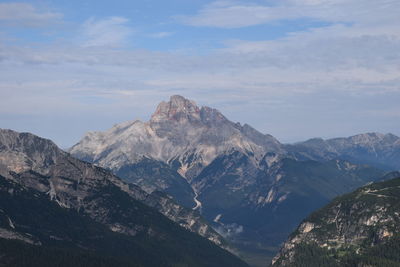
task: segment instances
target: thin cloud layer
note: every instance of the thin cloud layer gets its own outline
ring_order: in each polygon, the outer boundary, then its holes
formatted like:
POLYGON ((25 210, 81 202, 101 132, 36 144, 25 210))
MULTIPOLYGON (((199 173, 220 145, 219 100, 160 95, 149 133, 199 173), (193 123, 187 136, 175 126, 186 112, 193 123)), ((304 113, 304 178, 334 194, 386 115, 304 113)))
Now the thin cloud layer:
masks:
POLYGON ((399 1, 389 0, 376 1, 370 0, 285 0, 277 2, 273 1, 262 1, 264 4, 257 3, 252 1, 235 1, 223 0, 213 2, 200 9, 197 14, 189 16, 188 15, 176 16, 178 20, 189 25, 202 27, 236 28, 245 27, 285 20, 292 20, 306 18, 337 23, 345 23, 376 24, 393 23, 398 15, 400 9, 400 5, 399 1))
MULTIPOLYGON (((172 21, 158 22, 150 26, 142 26, 128 13, 118 15, 102 11, 108 15, 86 14, 81 20, 70 21, 67 15, 43 9, 27 3, 11 4, 0 4, 0 23, 7 26, 12 21, 20 24, 41 25, 41 30, 31 42, 0 42, 0 99, 8 99, 0 107, 0 122, 12 129, 19 122, 29 124, 28 119, 47 117, 47 123, 80 125, 75 129, 72 125, 65 134, 56 132, 53 137, 70 146, 86 130, 104 129, 116 122, 149 116, 158 102, 174 94, 181 94, 198 102, 218 108, 233 120, 249 123, 262 131, 275 135, 279 138, 292 141, 315 136, 331 137, 337 135, 347 135, 365 131, 389 131, 400 134, 396 124, 398 105, 396 99, 400 99, 400 23, 398 19, 400 1, 346 0, 305 0, 261 1, 214 1, 189 14, 173 17, 172 21), (266 32, 249 39, 243 32, 253 26, 282 24, 283 35, 266 38, 266 32), (55 37, 48 34, 46 26, 51 20, 69 24, 63 31, 68 39, 59 34, 55 37), (196 34, 212 45, 204 52, 193 45, 196 34), (300 19, 318 22, 301 29, 288 27, 300 19), (20 13, 13 18, 4 13, 18 9, 20 13), (61 119, 55 121, 50 115, 61 119)), ((9 25, 1 37, 18 40, 18 34, 13 35, 13 26, 9 25)))
POLYGON ((111 17, 107 18, 98 20, 91 18, 84 22, 83 27, 82 25, 83 43, 83 47, 107 46, 116 47, 121 46, 127 43, 128 38, 133 34, 133 30, 127 26, 129 19, 122 17, 111 17))
POLYGON ((172 36, 175 33, 173 32, 159 32, 155 33, 149 34, 149 37, 156 38, 164 38, 172 36))
POLYGON ((40 27, 45 26, 60 20, 64 17, 61 13, 48 11, 39 10, 31 4, 27 3, 0 3, 0 23, 12 26, 29 27, 40 27))

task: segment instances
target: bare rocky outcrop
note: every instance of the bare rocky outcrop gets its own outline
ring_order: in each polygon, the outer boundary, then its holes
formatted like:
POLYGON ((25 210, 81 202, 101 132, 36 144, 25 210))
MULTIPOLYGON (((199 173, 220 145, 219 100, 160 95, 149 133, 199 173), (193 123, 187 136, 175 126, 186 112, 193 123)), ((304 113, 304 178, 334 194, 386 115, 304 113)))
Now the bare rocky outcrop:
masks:
POLYGON ((69 150, 74 156, 109 169, 127 181, 137 184, 150 193, 156 190, 164 191, 169 194, 182 205, 196 209, 210 222, 216 230, 232 242, 244 243, 259 254, 259 243, 269 247, 279 245, 307 214, 327 203, 334 197, 354 189, 378 178, 383 174, 380 170, 335 157, 328 158, 305 156, 290 146, 283 145, 271 135, 260 133, 249 125, 231 122, 217 110, 209 107, 198 107, 196 103, 181 96, 172 96, 169 101, 160 103, 148 122, 134 121, 118 124, 104 132, 87 133, 83 139, 69 150))
POLYGON ((134 199, 154 208, 183 227, 201 235, 221 246, 225 245, 222 237, 213 230, 197 212, 182 207, 168 196, 160 192, 149 194, 142 190, 137 186, 124 182, 119 178, 115 176, 108 171, 72 157, 67 153, 61 150, 52 142, 28 133, 19 133, 9 130, 0 130, 0 174, 5 177, 24 186, 47 194, 49 198, 65 208, 74 209, 84 212, 97 221, 108 225, 111 230, 134 236, 137 231, 145 230, 139 225, 131 225, 124 222, 114 220, 110 215, 113 211, 104 202, 108 193, 103 190, 114 190, 111 188, 117 188, 128 194, 134 199))
MULTIPOLYGON (((313 245, 330 252, 329 255, 336 259, 339 265, 342 255, 361 255, 370 248, 387 242, 400 231, 400 178, 395 178, 390 180, 369 185, 361 188, 350 194, 337 198, 328 205, 320 210, 315 212, 303 221, 297 229, 284 244, 279 254, 274 258, 272 266, 291 266, 296 263, 296 256, 300 245, 313 245)), ((400 173, 395 172, 386 177, 395 176, 400 177, 400 173)))
POLYGON ((240 151, 247 154, 251 153, 260 159, 267 151, 282 153, 281 144, 274 137, 262 134, 247 125, 242 126, 234 123, 225 118, 218 110, 207 107, 198 107, 195 102, 176 95, 171 97, 169 102, 161 102, 149 122, 134 121, 118 124, 105 132, 90 132, 78 143, 69 150, 71 154, 78 157, 115 171, 123 165, 135 163, 145 157, 161 161, 168 164, 174 164, 181 175, 189 180, 189 181, 200 173, 202 169, 220 155, 232 150, 240 151))

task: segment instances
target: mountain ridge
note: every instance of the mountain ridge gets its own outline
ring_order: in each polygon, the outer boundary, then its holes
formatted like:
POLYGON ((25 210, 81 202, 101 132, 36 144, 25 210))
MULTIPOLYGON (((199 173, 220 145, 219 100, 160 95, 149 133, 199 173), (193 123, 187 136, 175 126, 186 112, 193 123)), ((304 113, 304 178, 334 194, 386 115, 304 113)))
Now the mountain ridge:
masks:
MULTIPOLYGON (((56 201, 61 206, 68 208, 74 207, 79 210, 83 206, 82 201, 90 196, 92 191, 107 185, 117 188, 137 201, 142 202, 158 211, 185 228, 201 235, 223 247, 224 241, 196 212, 182 207, 177 204, 168 196, 161 192, 155 192, 148 194, 137 186, 132 184, 128 184, 105 170, 74 158, 60 149, 50 140, 41 138, 29 133, 20 133, 9 130, 0 130, 0 174, 9 179, 48 195, 50 199, 56 201)), ((125 229, 111 223, 110 227, 116 227, 115 231, 130 232, 129 227, 125 229)), ((97 205, 98 210, 93 210, 94 217, 100 209, 97 205)), ((94 208, 89 205, 85 209, 90 210, 94 208)))
POLYGON ((319 160, 328 160, 340 158, 357 163, 369 164, 387 170, 400 170, 400 137, 390 133, 385 134, 374 132, 359 134, 348 137, 333 138, 329 139, 315 138, 289 145, 285 145, 285 147, 293 157, 302 160, 306 159, 319 160))
POLYGON ((400 241, 398 233, 400 228, 399 205, 400 172, 394 172, 382 177, 382 181, 364 186, 351 193, 340 196, 324 207, 314 212, 303 221, 283 245, 280 252, 273 260, 272 266, 327 266, 398 266, 400 262, 400 241))
MULTIPOLYGON (((281 144, 276 138, 259 132, 247 124, 233 123, 215 109, 197 106, 195 102, 179 96, 172 96, 169 101, 160 103, 149 122, 137 121, 119 124, 102 133, 87 135, 69 151, 77 157, 109 169, 127 181, 138 184, 147 189, 167 192, 188 207, 198 209, 214 227, 218 231, 238 247, 246 243, 244 250, 272 255, 272 247, 277 247, 307 214, 329 202, 332 198, 375 180, 384 175, 381 170, 365 165, 362 161, 355 164, 350 160, 334 157, 316 158, 314 150, 308 149, 303 153, 299 147, 281 144), (157 166, 148 169, 144 166, 157 166)), ((260 260, 257 264, 262 265, 260 260)))
POLYGON ((198 174, 203 167, 208 164, 220 154, 232 149, 253 153, 261 156, 266 153, 266 144, 270 145, 269 151, 281 151, 281 144, 276 139, 269 135, 264 135, 247 125, 243 126, 230 122, 218 110, 207 107, 198 107, 195 103, 180 96, 172 96, 169 102, 161 102, 152 116, 149 122, 134 121, 118 124, 104 133, 98 132, 88 133, 80 142, 69 149, 70 153, 84 159, 90 159, 91 162, 98 163, 107 168, 114 169, 123 164, 136 162, 144 156, 158 160, 168 164, 175 161, 181 165, 178 169, 179 174, 188 179, 198 174), (125 147, 127 143, 134 144, 136 151, 132 151, 125 147), (108 152, 111 148, 114 152, 108 152))

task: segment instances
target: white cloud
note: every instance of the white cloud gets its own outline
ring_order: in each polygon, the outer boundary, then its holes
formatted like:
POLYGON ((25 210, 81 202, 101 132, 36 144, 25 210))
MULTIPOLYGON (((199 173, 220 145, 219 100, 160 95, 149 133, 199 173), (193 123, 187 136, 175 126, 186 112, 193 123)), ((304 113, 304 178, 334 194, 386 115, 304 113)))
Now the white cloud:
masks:
POLYGON ((32 65, 43 65, 46 71, 52 72, 64 66, 73 66, 77 69, 84 69, 83 73, 94 81, 92 87, 103 87, 106 79, 103 75, 114 77, 119 81, 113 86, 111 81, 109 86, 119 90, 132 86, 128 81, 137 81, 136 86, 161 89, 176 88, 186 88, 190 90, 199 90, 203 88, 225 91, 236 89, 280 95, 285 94, 331 90, 339 91, 348 90, 360 93, 380 93, 384 91, 400 91, 398 84, 400 63, 400 39, 385 36, 349 38, 342 38, 331 40, 315 39, 297 35, 284 40, 263 42, 247 42, 241 41, 230 43, 228 48, 217 51, 209 55, 199 56, 182 55, 165 52, 157 52, 120 49, 116 50, 108 47, 44 47, 40 49, 21 47, 0 46, 0 62, 4 68, 21 67, 26 65, 26 69, 32 71, 32 65), (48 65, 59 65, 56 67, 45 67, 48 65))
POLYGON ((169 37, 175 34, 173 33, 175 32, 156 32, 158 33, 153 33, 148 35, 149 37, 158 39, 163 38, 169 37))
POLYGON ((4 127, 15 127, 16 122, 1 120, 2 115, 11 113, 15 115, 27 116, 60 118, 56 121, 45 121, 56 128, 66 123, 73 124, 73 138, 66 136, 64 142, 71 146, 86 130, 104 129, 117 122, 139 118, 146 119, 154 110, 156 104, 174 94, 181 94, 197 101, 220 109, 232 120, 246 122, 263 131, 288 140, 299 140, 299 133, 302 138, 317 135, 345 135, 361 132, 360 123, 349 128, 340 125, 340 121, 352 116, 353 121, 357 119, 351 112, 367 110, 362 103, 369 103, 372 111, 378 109, 383 111, 361 125, 368 131, 397 131, 394 114, 398 103, 388 103, 392 99, 399 99, 400 95, 399 65, 391 64, 385 71, 382 67, 384 61, 378 62, 382 69, 349 66, 342 69, 338 63, 331 69, 317 68, 317 58, 307 66, 307 57, 301 59, 294 57, 294 51, 287 59, 280 55, 268 54, 264 51, 253 53, 244 53, 223 51, 203 57, 188 56, 144 51, 115 50, 103 47, 74 48, 70 47, 48 47, 36 50, 26 48, 4 47, 0 52, 0 65, 2 72, 0 86, 0 99, 7 99, 0 107, 0 121, 4 127), (331 104, 331 100, 340 102, 349 100, 351 108, 342 109, 340 104, 331 104), (300 122, 311 116, 317 116, 319 121, 300 122), (391 124, 385 128, 378 123, 390 120, 391 124), (340 113, 337 117, 333 116, 338 106, 340 113), (313 122, 320 126, 318 130, 312 127, 313 122), (347 129, 345 134, 337 129, 347 129), (324 116, 332 116, 324 122, 324 116), (83 120, 88 121, 76 128, 83 120), (293 55, 293 66, 289 66, 293 55), (337 132, 330 132, 334 126, 337 132))
POLYGON ((241 55, 245 58, 252 59, 256 62, 262 60, 266 61, 264 64, 272 65, 283 68, 289 68, 298 67, 305 71, 309 71, 325 69, 326 71, 360 68, 373 69, 379 72, 384 72, 385 70, 396 69, 400 67, 400 36, 389 34, 374 33, 372 30, 368 33, 359 28, 352 28, 340 25, 336 25, 331 27, 323 29, 318 29, 307 32, 303 32, 292 34, 285 38, 269 41, 249 41, 233 40, 226 42, 226 46, 222 51, 235 54, 238 56, 241 55))
POLYGON ((226 28, 237 28, 261 24, 279 18, 280 16, 278 12, 274 13, 272 8, 264 6, 250 5, 222 5, 217 2, 207 6, 194 16, 177 16, 176 18, 186 24, 194 26, 202 26, 226 28))
MULTIPOLYGON (((0 43, 0 67, 2 71, 0 82, 0 99, 7 99, 0 108, 0 116, 12 112, 26 115, 62 117, 70 113, 78 122, 83 115, 91 122, 97 116, 97 127, 107 127, 103 121, 103 116, 109 116, 110 123, 149 115, 157 102, 173 94, 182 94, 208 105, 225 108, 232 119, 247 122, 264 131, 281 136, 297 134, 297 127, 306 127, 301 134, 307 137, 329 133, 333 129, 357 129, 349 121, 345 128, 340 123, 356 110, 381 110, 376 115, 374 125, 381 125, 387 117, 387 132, 391 129, 397 130, 393 115, 398 111, 397 104, 393 100, 400 97, 400 27, 398 1, 345 0, 284 0, 274 5, 248 4, 248 2, 219 1, 207 6, 194 17, 180 18, 191 25, 229 28, 248 26, 304 16, 330 22, 327 26, 289 34, 283 38, 265 41, 225 40, 224 47, 202 55, 130 49, 127 45, 133 32, 126 17, 112 17, 87 20, 81 27, 79 43, 67 42, 35 46, 0 43), (303 123, 302 119, 317 116, 322 133, 312 133, 311 123, 303 123), (339 116, 334 115, 339 104, 331 103, 331 99, 339 102, 351 100, 347 108, 339 109, 339 116), (326 115, 338 120, 335 124, 326 115)), ((42 16, 42 21, 57 18, 52 13, 34 11, 42 16)), ((171 32, 156 32, 150 37, 159 38, 170 36, 171 32)), ((366 120, 364 129, 377 131, 381 128, 366 129, 371 122, 366 120)), ((81 131, 89 130, 88 125, 81 125, 81 131)), ((0 20, 8 20, 0 10, 0 20)))
POLYGON ((196 14, 191 16, 176 16, 178 20, 188 25, 225 28, 237 28, 251 26, 268 23, 285 20, 289 20, 306 18, 338 23, 349 22, 347 23, 377 24, 392 22, 398 20, 398 15, 400 11, 400 2, 393 0, 383 0, 379 1, 371 0, 284 0, 277 2, 273 2, 273 5, 262 5, 249 1, 216 1, 207 5, 196 14))
POLYGON ((34 27, 46 26, 62 19, 63 15, 60 13, 49 11, 38 10, 38 9, 30 4, 26 3, 0 3, 0 23, 6 23, 11 26, 34 27))
POLYGON ((121 17, 109 17, 109 18, 97 20, 93 18, 89 19, 83 24, 82 31, 84 41, 82 46, 89 47, 102 46, 106 46, 115 47, 123 45, 127 43, 129 37, 133 34, 133 30, 127 25, 129 21, 127 18, 121 17))

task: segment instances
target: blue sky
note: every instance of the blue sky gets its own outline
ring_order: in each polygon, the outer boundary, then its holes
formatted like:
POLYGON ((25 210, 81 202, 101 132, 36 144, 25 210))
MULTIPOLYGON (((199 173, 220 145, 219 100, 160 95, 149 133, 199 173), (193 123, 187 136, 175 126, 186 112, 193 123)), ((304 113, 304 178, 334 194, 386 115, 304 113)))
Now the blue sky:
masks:
POLYGON ((174 94, 180 94, 194 100, 199 104, 215 107, 232 120, 250 124, 262 132, 271 134, 284 142, 292 142, 318 136, 327 137, 345 136, 365 132, 390 132, 399 135, 400 105, 400 2, 391 0, 318 0, 244 1, 226 0, 206 1, 202 0, 138 1, 11 1, 0 1, 0 100, 0 127, 32 132, 52 139, 63 147, 71 146, 87 131, 106 129, 119 122, 135 119, 147 120, 159 102, 174 94))

